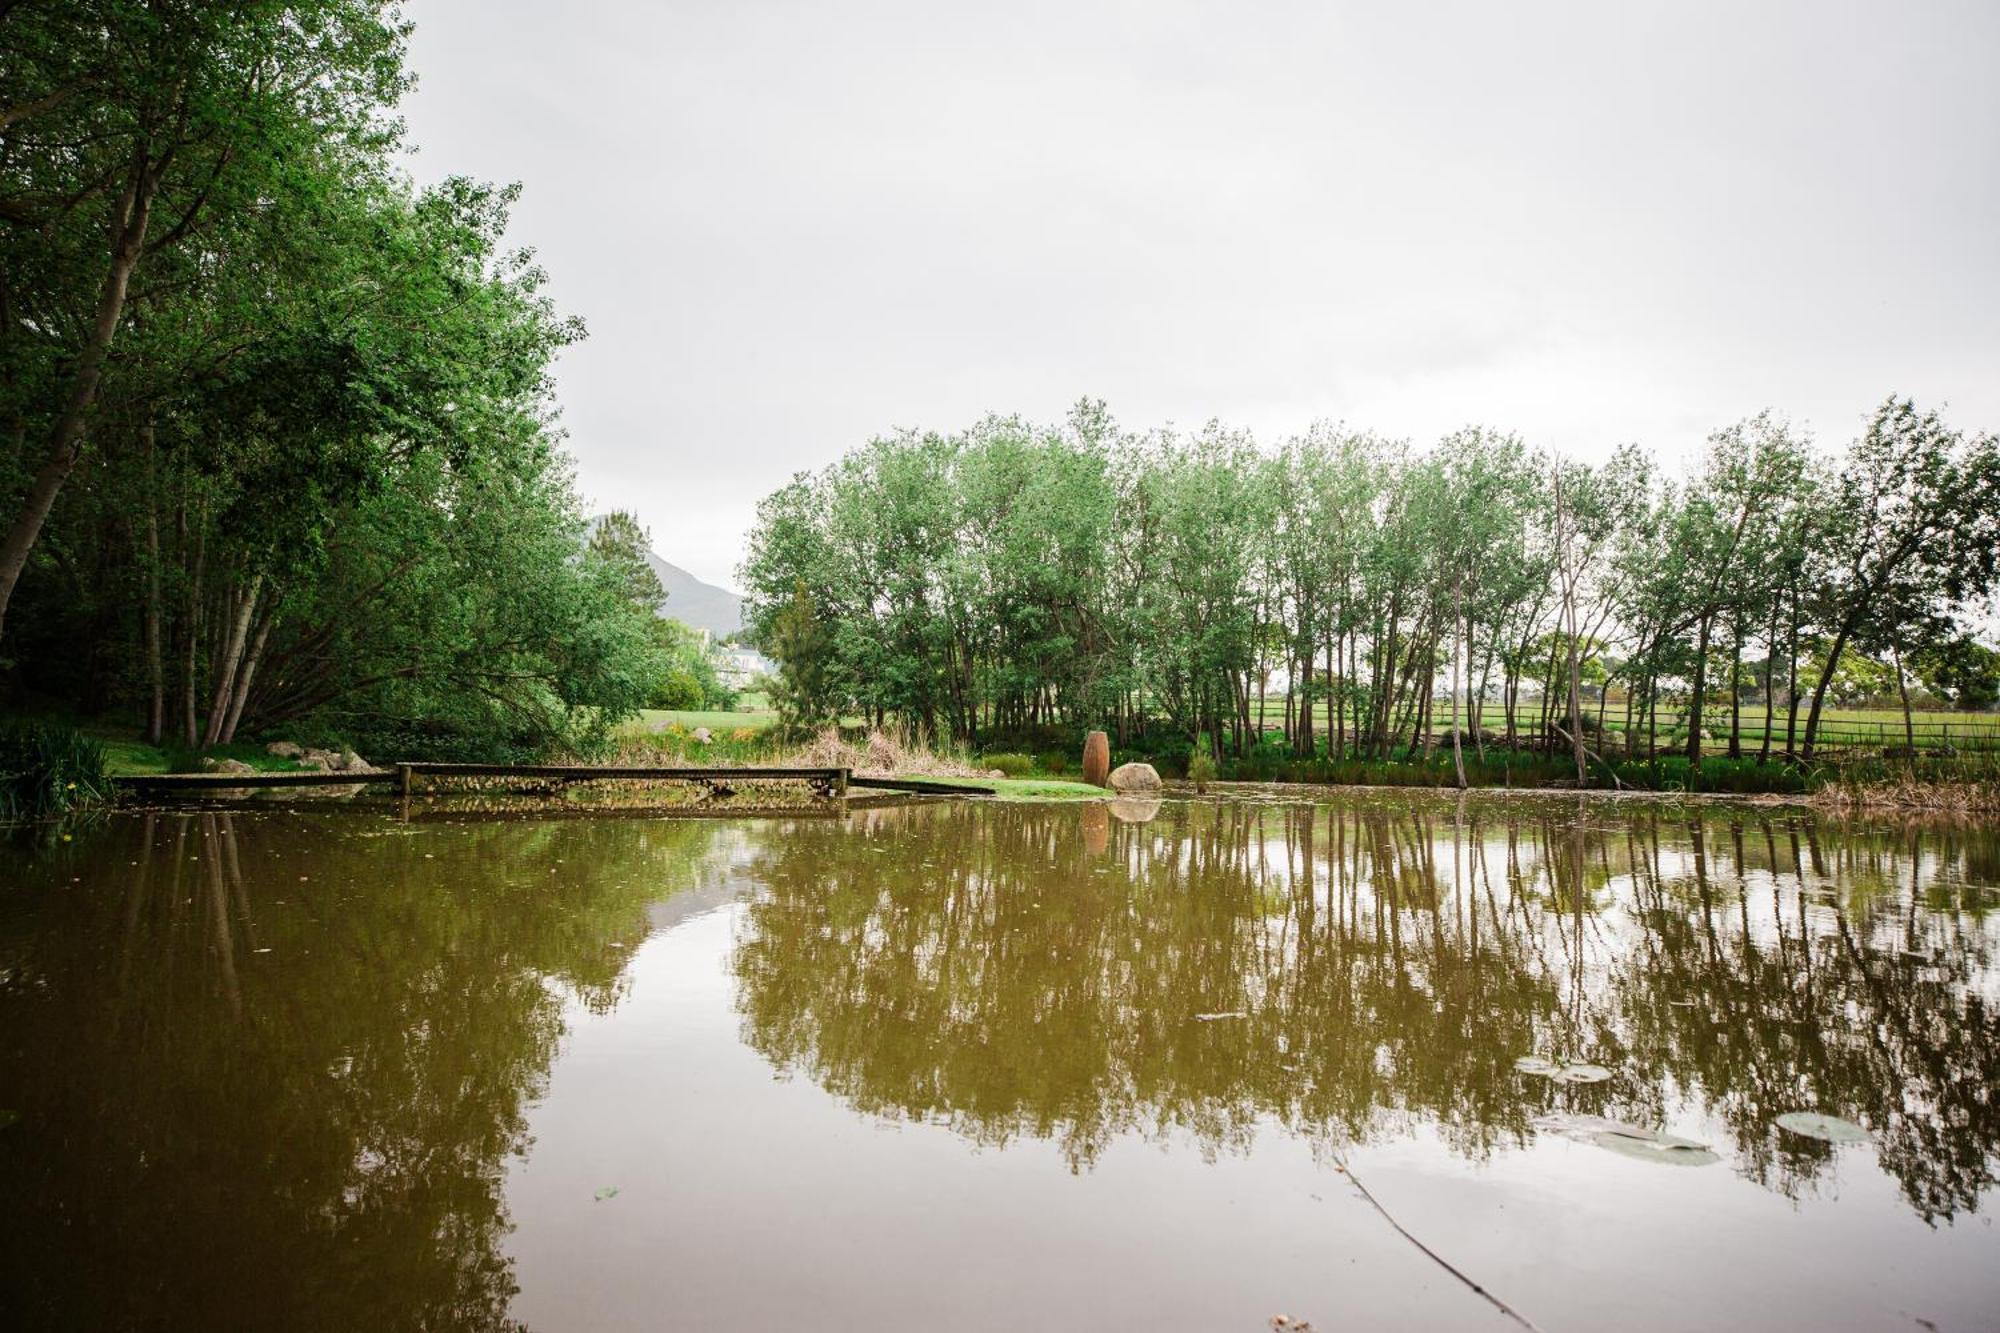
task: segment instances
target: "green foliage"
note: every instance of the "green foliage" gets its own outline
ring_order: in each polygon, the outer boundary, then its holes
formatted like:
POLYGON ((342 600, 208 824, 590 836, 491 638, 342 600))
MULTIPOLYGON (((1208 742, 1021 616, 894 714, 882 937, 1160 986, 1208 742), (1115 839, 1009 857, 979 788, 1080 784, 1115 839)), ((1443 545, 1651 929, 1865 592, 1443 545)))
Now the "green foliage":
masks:
POLYGON ((1023 777, 1035 771, 1036 761, 1028 755, 1014 752, 999 752, 983 755, 978 761, 982 767, 998 771, 1004 776, 1012 778, 1023 777))
POLYGON ((1978 642, 1968 634, 1925 645, 1912 659, 1920 678, 1953 708, 1967 711, 1992 709, 2000 700, 2000 653, 1978 642))
POLYGON ((1061 775, 1070 771, 1075 766, 1069 751, 1062 749, 1049 749, 1039 752, 1035 757, 1035 765, 1042 772, 1053 775, 1061 775))
POLYGON ((604 566, 609 577, 620 586, 626 599, 642 610, 657 611, 665 601, 666 594, 647 558, 651 545, 649 533, 629 511, 618 510, 603 516, 592 524, 588 545, 589 557, 604 566))
POLYGON ((0 104, 28 112, 0 129, 8 166, 1 196, 0 254, 0 365, 0 478, 20 508, 0 516, 0 600, 15 697, 51 700, 82 715, 123 715, 152 740, 212 754, 258 731, 337 733, 373 757, 491 757, 599 749, 669 670, 631 551, 629 515, 587 540, 569 468, 552 432, 551 360, 583 330, 553 309, 531 256, 507 250, 504 231, 518 191, 454 177, 418 190, 403 171, 393 103, 404 87, 402 17, 374 0, 295 0, 247 8, 92 1, 10 14, 0 104), (99 307, 121 274, 135 296, 122 307, 99 307), (18 596, 8 566, 21 553, 18 596))
POLYGON ((648 692, 645 706, 649 709, 726 711, 735 705, 736 693, 723 684, 706 643, 698 632, 677 621, 659 616, 653 624, 653 634, 660 658, 659 674, 655 677, 648 692))
POLYGON ((0 821, 13 822, 50 819, 110 802, 113 796, 104 749, 74 728, 52 723, 14 722, 0 726, 0 821))
POLYGON ((766 619, 761 630, 763 647, 779 664, 779 673, 769 692, 780 719, 780 730, 790 737, 800 737, 837 722, 839 716, 834 683, 834 639, 820 615, 809 587, 803 579, 795 581, 790 599, 766 619))
POLYGON ((1202 791, 1216 778, 1217 768, 1215 761, 1206 751, 1193 753, 1188 762, 1186 774, 1187 779, 1195 784, 1197 791, 1202 791))
MULTIPOLYGON (((765 498, 743 570, 749 617, 764 635, 806 594, 821 630, 814 675, 833 696, 826 708, 982 746, 1033 752, 1094 726, 1169 771, 1203 748, 1244 774, 1276 774, 1291 760, 1404 765, 1412 751, 1425 780, 1456 734, 1471 767, 1489 772, 1495 745, 1520 753, 1540 780, 1602 785, 1610 764, 1671 746, 1687 756, 1697 783, 1708 751, 1768 760, 1785 745, 1809 755, 1821 738, 1822 697, 1854 689, 1903 696, 1905 658, 1950 689, 1925 646, 1947 640, 1995 583, 2000 544, 2000 443, 1960 435, 1893 399, 1844 453, 1824 454, 1770 412, 1718 430, 1685 478, 1666 478, 1634 447, 1591 467, 1482 428, 1458 431, 1429 450, 1324 426, 1268 451, 1239 431, 1122 433, 1088 401, 1058 428, 992 417, 957 435, 908 432, 876 440, 765 498)), ((1717 771, 1715 783, 1764 781, 1717 771)))

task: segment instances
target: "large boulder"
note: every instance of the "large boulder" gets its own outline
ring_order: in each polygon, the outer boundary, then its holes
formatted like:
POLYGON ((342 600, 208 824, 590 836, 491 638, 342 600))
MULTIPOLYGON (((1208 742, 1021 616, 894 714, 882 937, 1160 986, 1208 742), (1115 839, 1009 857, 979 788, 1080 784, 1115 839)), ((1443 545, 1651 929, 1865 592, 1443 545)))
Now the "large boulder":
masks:
MULTIPOLYGON (((210 757, 203 760, 202 767, 205 772, 218 775, 239 775, 252 774, 257 771, 252 764, 236 759, 210 757)), ((225 799, 244 799, 251 795, 250 789, 239 787, 217 787, 211 793, 225 799)))
POLYGON ((301 756, 304 752, 303 748, 296 743, 288 741, 277 741, 266 745, 266 752, 275 756, 295 759, 301 756))
POLYGON ((1162 788, 1162 781, 1158 773, 1150 764, 1135 762, 1122 765, 1108 775, 1108 784, 1113 791, 1122 794, 1158 793, 1162 788))
POLYGON ((1088 784, 1101 787, 1106 785, 1110 766, 1108 740, 1106 733, 1102 731, 1091 731, 1086 737, 1082 757, 1082 780, 1088 784))

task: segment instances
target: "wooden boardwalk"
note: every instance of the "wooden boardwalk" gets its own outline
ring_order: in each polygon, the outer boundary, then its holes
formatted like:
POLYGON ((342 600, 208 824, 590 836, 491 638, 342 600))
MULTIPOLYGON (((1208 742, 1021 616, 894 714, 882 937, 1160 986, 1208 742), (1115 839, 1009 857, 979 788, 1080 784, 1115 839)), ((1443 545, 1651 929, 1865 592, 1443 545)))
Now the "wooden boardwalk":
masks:
POLYGON ((854 777, 849 768, 768 766, 631 767, 578 765, 505 765, 413 762, 366 770, 130 775, 112 777, 113 789, 139 796, 228 796, 245 790, 390 785, 405 798, 423 793, 429 779, 461 783, 486 778, 501 781, 530 781, 542 784, 541 794, 554 795, 570 785, 599 782, 680 782, 706 786, 715 791, 745 784, 772 782, 801 782, 823 801, 844 801, 852 789, 944 796, 993 796, 997 789, 976 783, 944 783, 915 778, 854 777))
POLYGON ((424 779, 464 780, 468 779, 537 780, 558 789, 576 783, 611 781, 679 781, 715 787, 754 782, 791 781, 807 783, 817 795, 834 800, 846 796, 851 779, 850 769, 833 767, 636 767, 572 765, 496 765, 414 762, 367 770, 135 775, 120 775, 111 779, 116 790, 138 794, 200 794, 242 790, 392 784, 405 796, 419 792, 424 779))

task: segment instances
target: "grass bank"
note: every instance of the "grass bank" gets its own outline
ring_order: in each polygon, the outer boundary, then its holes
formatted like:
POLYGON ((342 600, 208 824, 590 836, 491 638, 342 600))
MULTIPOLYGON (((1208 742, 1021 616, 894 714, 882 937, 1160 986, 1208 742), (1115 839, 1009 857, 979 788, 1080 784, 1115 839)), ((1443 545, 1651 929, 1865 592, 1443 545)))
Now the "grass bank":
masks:
POLYGON ((105 737, 96 739, 105 753, 108 772, 114 775, 151 775, 204 772, 203 760, 237 760, 258 771, 275 772, 299 771, 303 767, 294 760, 266 753, 263 744, 243 743, 212 747, 202 752, 175 746, 154 746, 138 740, 105 737))
POLYGON ((999 799, 1026 801, 1067 801, 1104 799, 1113 795, 1104 789, 1080 782, 1049 778, 1016 778, 925 776, 925 781, 971 789, 991 789, 999 799))

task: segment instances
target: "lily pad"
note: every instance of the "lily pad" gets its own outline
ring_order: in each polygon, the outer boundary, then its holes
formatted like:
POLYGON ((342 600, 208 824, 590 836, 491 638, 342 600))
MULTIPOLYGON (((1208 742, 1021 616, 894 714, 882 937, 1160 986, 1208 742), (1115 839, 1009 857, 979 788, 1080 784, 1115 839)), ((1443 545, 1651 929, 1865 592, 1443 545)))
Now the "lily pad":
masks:
POLYGON ((1608 1081, 1612 1076, 1612 1071, 1602 1066, 1590 1064, 1573 1064, 1564 1066, 1549 1076, 1556 1082, 1584 1084, 1608 1081))
POLYGON ((1842 1144, 1865 1142, 1869 1136, 1865 1128, 1848 1120, 1815 1112, 1790 1112, 1777 1117, 1776 1122, 1778 1126, 1790 1132, 1831 1143, 1842 1144))
POLYGON ((1684 1166, 1714 1165, 1721 1158, 1705 1145, 1663 1134, 1654 1134, 1649 1137, 1636 1137, 1623 1132, 1605 1131, 1591 1136, 1589 1141, 1598 1146, 1636 1160, 1684 1166))
POLYGON ((1514 1060, 1514 1068, 1519 1072, 1539 1076, 1553 1076, 1561 1067, 1558 1063, 1541 1056, 1529 1055, 1514 1060))
POLYGON ((620 1191, 617 1187, 604 1187, 596 1190, 593 1202, 601 1202, 616 1197, 620 1191))
POLYGON ((1540 1131, 1603 1148, 1635 1159, 1681 1165, 1706 1165, 1721 1160, 1706 1144, 1670 1135, 1658 1130, 1597 1116, 1553 1114, 1539 1117, 1533 1122, 1540 1131))

